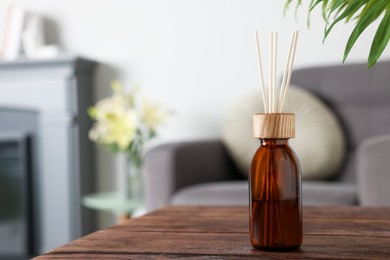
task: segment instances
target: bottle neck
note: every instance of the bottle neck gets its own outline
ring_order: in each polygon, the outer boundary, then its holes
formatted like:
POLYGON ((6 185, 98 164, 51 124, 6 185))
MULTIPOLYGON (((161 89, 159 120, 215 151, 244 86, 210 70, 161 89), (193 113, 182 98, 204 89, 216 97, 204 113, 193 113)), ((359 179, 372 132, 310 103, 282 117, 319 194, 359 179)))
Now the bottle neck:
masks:
POLYGON ((268 138, 264 139, 259 139, 262 146, 289 146, 289 139, 279 139, 268 138))

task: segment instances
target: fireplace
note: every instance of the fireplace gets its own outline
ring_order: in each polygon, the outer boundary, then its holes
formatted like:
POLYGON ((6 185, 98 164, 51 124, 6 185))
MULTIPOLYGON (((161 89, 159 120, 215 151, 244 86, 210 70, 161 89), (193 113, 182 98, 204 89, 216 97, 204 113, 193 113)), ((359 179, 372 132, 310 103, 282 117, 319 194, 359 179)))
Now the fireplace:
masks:
POLYGON ((36 241, 34 229, 34 198, 32 194, 31 171, 29 156, 31 156, 28 137, 21 133, 19 134, 10 133, 8 134, 2 133, 0 136, 0 242, 0 259, 25 259, 29 258, 35 254, 34 250, 35 248, 34 241, 36 241))
POLYGON ((54 60, 23 60, 0 63, 0 259, 25 259, 52 249, 95 230, 95 214, 81 206, 82 196, 93 191, 94 185, 92 158, 92 145, 87 136, 91 123, 85 112, 91 101, 91 91, 94 62, 74 57, 61 57, 54 60))

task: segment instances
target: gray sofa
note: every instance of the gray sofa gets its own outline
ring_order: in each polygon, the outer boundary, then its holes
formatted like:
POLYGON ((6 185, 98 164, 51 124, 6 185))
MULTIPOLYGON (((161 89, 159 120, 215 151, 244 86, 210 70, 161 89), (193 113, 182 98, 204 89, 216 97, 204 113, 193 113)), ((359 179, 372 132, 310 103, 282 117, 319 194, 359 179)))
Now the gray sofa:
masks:
MULTIPOLYGON (((327 66, 299 69, 294 71, 291 83, 305 88, 320 97, 335 113, 342 123, 347 139, 347 155, 339 174, 335 178, 324 181, 303 181, 302 188, 304 205, 390 205, 390 60, 378 64, 368 71, 366 64, 359 64, 327 66)), ((219 140, 205 140, 201 141, 169 143, 160 145, 148 151, 145 157, 144 165, 145 195, 147 209, 151 210, 167 204, 222 205, 248 205, 248 181, 238 172, 223 143, 219 140)))

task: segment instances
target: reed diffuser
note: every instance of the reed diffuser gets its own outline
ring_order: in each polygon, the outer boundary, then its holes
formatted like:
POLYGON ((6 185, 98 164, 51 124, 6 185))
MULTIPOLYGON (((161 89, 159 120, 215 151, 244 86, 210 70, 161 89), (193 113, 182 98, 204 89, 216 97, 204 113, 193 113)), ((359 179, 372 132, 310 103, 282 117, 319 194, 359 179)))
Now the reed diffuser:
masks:
POLYGON ((295 137, 295 118, 293 113, 282 112, 290 82, 298 35, 298 31, 293 31, 283 77, 280 87, 276 83, 276 73, 277 47, 278 33, 271 33, 270 44, 269 83, 268 89, 265 88, 258 33, 256 31, 256 39, 262 96, 265 114, 254 114, 253 119, 253 137, 260 139, 260 146, 255 153, 251 163, 250 182, 250 239, 252 246, 258 249, 276 251, 285 251, 297 249, 301 246, 303 237, 302 232, 301 180, 301 171, 298 158, 290 146, 288 140, 295 137))

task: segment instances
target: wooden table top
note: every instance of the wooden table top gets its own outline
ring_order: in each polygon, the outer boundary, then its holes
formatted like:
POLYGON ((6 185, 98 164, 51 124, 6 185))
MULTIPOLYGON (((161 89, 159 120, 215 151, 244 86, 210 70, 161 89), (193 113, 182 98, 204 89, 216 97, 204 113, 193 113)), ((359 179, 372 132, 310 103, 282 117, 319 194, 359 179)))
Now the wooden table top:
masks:
POLYGON ((248 225, 249 220, 247 207, 229 207, 173 206, 161 209, 139 218, 132 219, 123 224, 90 234, 36 258, 41 260, 52 259, 185 259, 232 259, 255 258, 278 259, 308 259, 312 258, 331 259, 390 259, 390 207, 381 208, 373 207, 304 207, 303 213, 304 229, 304 235, 302 247, 298 251, 288 252, 264 252, 253 249, 249 241, 248 225))

